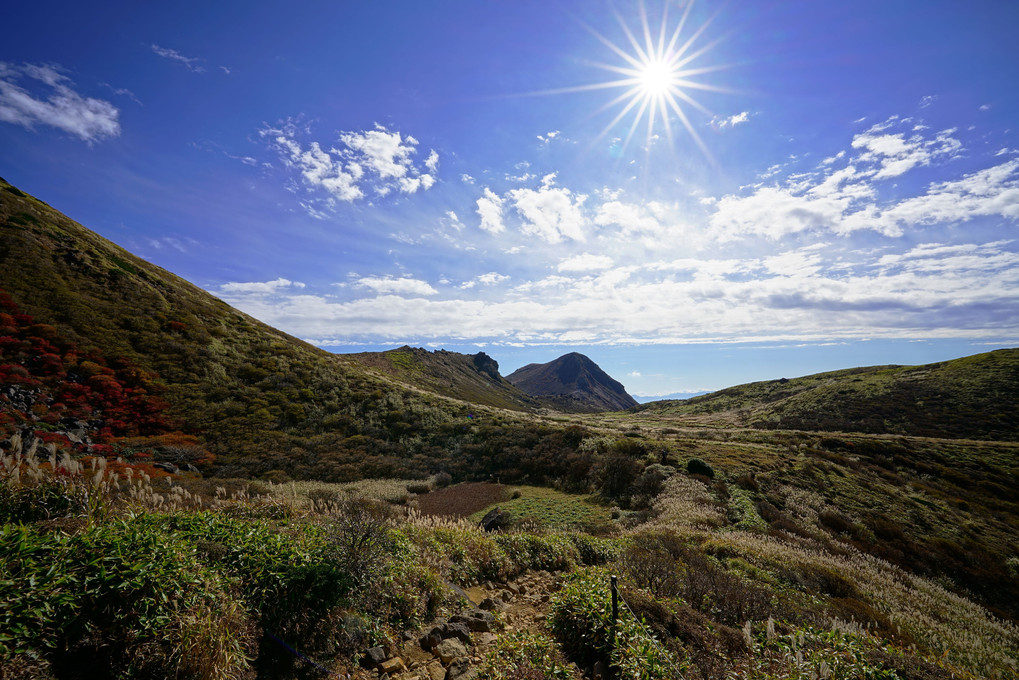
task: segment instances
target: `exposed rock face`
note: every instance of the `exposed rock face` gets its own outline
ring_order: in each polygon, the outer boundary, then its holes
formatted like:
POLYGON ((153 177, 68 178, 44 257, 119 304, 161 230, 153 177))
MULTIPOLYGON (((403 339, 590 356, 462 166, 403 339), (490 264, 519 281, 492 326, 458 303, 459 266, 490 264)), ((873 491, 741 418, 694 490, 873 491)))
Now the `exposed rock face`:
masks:
POLYGON ((478 371, 487 375, 497 382, 501 381, 501 377, 499 373, 499 367, 496 361, 484 352, 479 352, 473 356, 473 364, 478 371))
POLYGON ((625 410, 638 404, 626 391, 623 385, 609 376, 592 360, 580 353, 570 353, 545 364, 530 364, 519 369, 505 378, 526 393, 546 400, 553 406, 565 411, 588 412, 625 410))

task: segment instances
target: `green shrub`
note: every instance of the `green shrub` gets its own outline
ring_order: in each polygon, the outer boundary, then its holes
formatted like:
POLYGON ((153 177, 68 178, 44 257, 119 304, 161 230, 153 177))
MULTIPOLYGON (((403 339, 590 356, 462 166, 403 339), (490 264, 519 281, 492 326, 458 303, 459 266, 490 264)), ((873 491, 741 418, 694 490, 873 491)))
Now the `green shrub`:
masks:
POLYGON ((549 626, 567 654, 579 663, 586 665, 599 660, 607 661, 618 677, 651 680, 679 677, 683 664, 662 646, 628 610, 623 602, 619 602, 619 619, 613 622, 612 617, 609 571, 598 568, 585 568, 573 573, 558 593, 552 597, 549 626))
POLYGON ((606 564, 615 560, 619 554, 619 543, 613 539, 600 538, 584 533, 576 532, 568 535, 577 552, 579 564, 590 566, 597 566, 606 564))
POLYGON ((0 602, 4 605, 0 613, 0 661, 25 656, 58 666, 72 665, 94 676, 122 676, 228 678, 244 673, 253 636, 251 623, 230 591, 230 581, 202 566, 192 545, 128 521, 118 521, 69 537, 24 526, 6 525, 0 531, 0 602))
POLYGON ((712 467, 706 462, 699 458, 691 458, 687 463, 687 471, 691 474, 698 474, 713 479, 715 473, 712 467))
POLYGON ((498 534, 495 540, 515 563, 516 571, 530 570, 563 571, 571 568, 579 562, 579 555, 572 541, 561 534, 538 535, 527 533, 498 534))
POLYGON ((557 648, 554 641, 544 635, 522 631, 516 631, 501 636, 489 650, 478 669, 478 680, 564 680, 574 677, 565 660, 557 648))

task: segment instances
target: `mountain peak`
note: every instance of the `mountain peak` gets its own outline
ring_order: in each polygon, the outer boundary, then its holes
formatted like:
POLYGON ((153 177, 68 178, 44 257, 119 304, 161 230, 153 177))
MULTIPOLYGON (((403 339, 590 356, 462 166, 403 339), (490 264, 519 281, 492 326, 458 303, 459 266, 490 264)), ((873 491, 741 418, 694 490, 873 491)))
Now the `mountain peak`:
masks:
POLYGON ((604 372, 596 363, 586 356, 577 352, 571 352, 545 364, 529 364, 506 376, 507 380, 523 391, 533 396, 545 398, 558 408, 570 411, 608 411, 623 410, 638 404, 626 391, 624 386, 604 372))

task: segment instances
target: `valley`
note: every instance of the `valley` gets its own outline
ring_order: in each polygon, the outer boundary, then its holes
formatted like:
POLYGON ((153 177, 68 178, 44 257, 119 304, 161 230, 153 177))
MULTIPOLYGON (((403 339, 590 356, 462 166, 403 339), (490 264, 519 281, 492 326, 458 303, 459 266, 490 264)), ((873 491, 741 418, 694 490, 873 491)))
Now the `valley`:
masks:
POLYGON ((335 355, 278 331, 129 253, 4 181, 0 196, 0 678, 171 677, 232 678, 388 677, 392 680, 592 678, 1015 678, 1019 667, 1019 349, 1005 349, 925 366, 876 366, 741 385, 683 401, 636 402, 588 357, 574 353, 502 377, 495 352, 470 355, 405 346, 385 352, 335 355), (616 575, 626 607, 612 619, 609 582, 616 575), (478 523, 497 507, 506 515, 486 532, 478 523), (479 629, 445 636, 473 616, 479 629))

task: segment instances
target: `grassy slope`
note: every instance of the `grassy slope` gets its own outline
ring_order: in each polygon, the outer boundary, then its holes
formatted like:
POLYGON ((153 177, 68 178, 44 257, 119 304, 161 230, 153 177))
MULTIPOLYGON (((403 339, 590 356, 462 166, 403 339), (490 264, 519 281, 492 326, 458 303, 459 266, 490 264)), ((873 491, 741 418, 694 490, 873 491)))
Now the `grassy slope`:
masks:
POLYGON ((384 352, 369 352, 346 355, 351 359, 367 367, 378 371, 395 380, 453 398, 504 409, 526 411, 543 406, 540 401, 524 393, 499 375, 496 365, 476 360, 479 355, 468 355, 442 350, 431 352, 424 349, 405 346, 384 352), (483 368, 493 366, 489 372, 483 368))
MULTIPOLYGON (((375 476, 421 476, 461 464, 449 461, 448 452, 472 432, 475 423, 466 417, 480 409, 461 398, 456 400, 411 389, 351 359, 327 353, 245 315, 184 280, 133 255, 0 180, 0 288, 6 289, 26 313, 54 326, 83 348, 98 347, 109 357, 124 356, 145 369, 156 372, 168 388, 164 396, 187 431, 202 435, 209 449, 218 456, 219 475, 309 478, 339 481, 375 476)), ((505 415, 481 420, 513 428, 505 415)))
POLYGON ((705 416, 718 422, 768 428, 902 434, 922 436, 1004 440, 1019 440, 1019 348, 981 354, 955 360, 920 366, 882 366, 853 369, 794 378, 745 384, 683 401, 652 402, 637 409, 646 413, 705 416))

